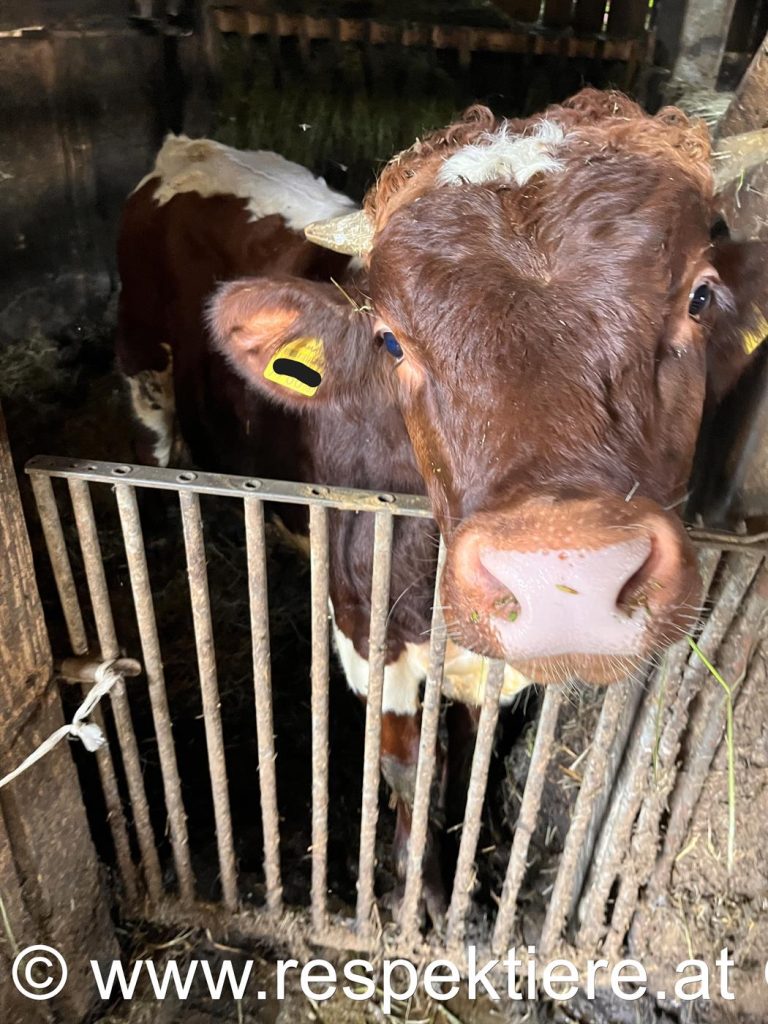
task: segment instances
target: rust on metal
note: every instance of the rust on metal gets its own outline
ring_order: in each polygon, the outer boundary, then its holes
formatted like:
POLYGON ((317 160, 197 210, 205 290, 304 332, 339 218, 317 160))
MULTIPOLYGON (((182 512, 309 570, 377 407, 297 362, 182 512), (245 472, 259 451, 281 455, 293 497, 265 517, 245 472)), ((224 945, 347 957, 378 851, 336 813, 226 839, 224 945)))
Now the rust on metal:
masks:
POLYGON ((499 703, 504 677, 504 663, 500 661, 489 661, 484 693, 473 756, 460 844, 447 922, 447 950, 454 950, 463 943, 466 919, 474 878, 474 866, 493 743, 499 712, 499 703))
POLYGON ((280 870, 280 845, 273 715, 268 602, 267 595, 267 558, 263 502, 257 498, 246 498, 244 502, 254 685, 258 755, 258 768, 264 843, 264 864, 267 906, 275 915, 282 909, 282 888, 280 870))
POLYGON ((202 520, 198 494, 180 491, 179 497, 181 510, 199 675, 202 695, 204 724, 210 774, 223 900, 228 909, 233 910, 238 906, 236 868, 218 685, 202 520))
MULTIPOLYGON (((371 924, 375 915, 375 853, 379 806, 380 748, 394 515, 431 517, 426 498, 232 476, 40 457, 28 465, 75 656, 59 663, 63 674, 89 683, 101 662, 119 655, 88 481, 115 484, 159 752, 180 896, 164 894, 125 688, 118 687, 112 702, 153 917, 177 921, 224 921, 253 936, 291 935, 303 943, 321 942, 337 949, 375 950, 380 940, 371 924), (309 506, 310 527, 312 643, 312 784, 311 909, 306 913, 283 907, 271 675, 264 501, 279 501, 309 506), (363 769, 358 896, 354 917, 328 911, 329 691, 329 509, 375 513, 368 693, 363 769), (242 499, 244 508, 267 907, 245 910, 239 904, 200 499, 202 493, 242 499), (216 826, 223 899, 218 909, 196 900, 156 621, 135 493, 137 487, 177 491, 181 508, 216 826), (102 655, 90 653, 51 479, 52 475, 68 479, 102 655)), ((671 648, 644 688, 633 682, 607 690, 543 923, 538 952, 552 956, 572 938, 576 960, 601 947, 618 952, 633 922, 644 886, 647 897, 665 884, 722 732, 719 689, 705 687, 706 671, 684 643, 671 648), (694 739, 696 751, 680 772, 680 754, 694 739), (665 838, 661 836, 662 811, 669 800, 671 811, 665 838), (609 902, 617 879, 620 883, 609 925, 609 902)), ((400 955, 454 955, 461 960, 504 671, 501 662, 489 662, 445 934, 420 935, 419 916, 432 787, 436 772, 446 631, 436 583, 404 895, 397 924, 386 945, 400 955)), ((757 569, 768 548, 768 534, 741 535, 689 529, 707 587, 711 585, 713 610, 697 638, 702 651, 733 679, 746 670, 768 590, 768 569, 757 569)), ((513 938, 530 842, 555 741, 563 693, 551 686, 545 694, 492 939, 479 937, 477 949, 503 951, 513 938)), ((130 899, 136 900, 136 876, 109 749, 97 754, 120 869, 130 899)), ((137 661, 121 659, 129 676, 141 669, 137 661)), ((438 582, 446 554, 442 540, 438 556, 438 582)))
MULTIPOLYGON (((232 497, 256 495, 262 500, 311 506, 315 505, 359 512, 374 512, 384 507, 394 514, 424 518, 433 518, 428 500, 424 496, 375 492, 352 488, 323 486, 195 471, 181 474, 174 470, 128 464, 70 459, 50 456, 36 456, 26 463, 25 470, 33 480, 37 477, 80 478, 112 485, 121 481, 140 487, 232 497)), ((768 532, 738 534, 732 532, 685 526, 691 541, 699 547, 721 550, 751 550, 768 555, 768 532)))
POLYGON ((31 476, 41 475, 52 477, 83 479, 111 485, 120 482, 139 487, 241 498, 255 495, 265 501, 372 512, 385 509, 395 514, 431 519, 431 511, 425 498, 415 495, 374 492, 360 489, 290 482, 197 471, 179 471, 133 464, 78 460, 38 455, 26 464, 25 469, 31 476))
MULTIPOLYGON (((684 796, 683 808, 689 807, 689 819, 693 812, 692 795, 700 793, 724 727, 724 715, 717 713, 725 698, 719 685, 706 686, 708 670, 698 657, 693 656, 686 672, 698 671, 699 686, 703 689, 697 715, 691 724, 687 706, 682 710, 675 704, 656 745, 654 769, 649 779, 644 800, 627 854, 606 943, 609 948, 619 948, 622 944, 639 901, 640 889, 648 883, 656 861, 662 817, 679 776, 684 796), (702 735, 690 738, 686 772, 679 773, 680 753, 684 732, 695 728, 698 718, 702 735)), ((764 619, 768 597, 768 573, 763 565, 728 628, 718 652, 718 664, 721 674, 732 681, 732 694, 736 693, 745 674, 764 619)), ((678 842, 674 831, 670 839, 668 827, 665 834, 664 853, 669 859, 670 843, 678 842)), ((684 812, 677 801, 678 816, 684 812)), ((674 823, 679 837, 680 824, 674 823)))
POLYGON ((515 826, 513 842, 496 920, 492 941, 492 946, 496 953, 504 954, 509 945, 514 926, 517 901, 527 866, 527 859, 530 840, 535 830, 548 768, 553 753, 558 716, 563 698, 561 689, 551 686, 546 688, 519 813, 515 826))
POLYGON ((357 931, 364 932, 368 929, 374 901, 375 841, 378 818, 378 796, 380 773, 382 702, 386 657, 386 632, 389 607, 393 532, 394 517, 389 511, 375 512, 375 519, 368 665, 369 669, 364 748, 357 906, 356 911, 357 931))
POLYGON ((436 767, 442 681, 447 638, 443 611, 440 596, 440 584, 446 556, 445 544, 441 537, 439 546, 431 625, 429 661, 422 708, 421 729, 404 892, 399 915, 399 924, 405 945, 415 941, 418 931, 418 911, 422 890, 422 866, 428 836, 430 795, 436 767))
POLYGON ((560 940, 567 921, 575 908, 588 868, 596 833, 607 805, 616 775, 643 692, 643 688, 632 681, 611 685, 606 692, 566 837, 539 942, 539 953, 549 956, 560 940))
POLYGON ((75 655, 85 655, 88 650, 88 642, 59 513, 50 477, 40 474, 32 474, 31 482, 46 545, 53 572, 54 578, 68 633, 71 648, 75 655))
MULTIPOLYGON (((639 724, 634 733, 630 751, 614 790, 611 808, 598 842, 588 890, 580 906, 581 925, 576 944, 585 949, 594 949, 606 928, 604 909, 630 843, 632 829, 647 788, 647 776, 659 734, 659 721, 669 694, 673 694, 670 714, 675 721, 684 720, 691 702, 699 690, 706 674, 706 667, 696 658, 692 658, 689 646, 685 640, 670 650, 663 667, 654 673, 639 724)), ((704 625, 698 640, 700 648, 707 657, 714 658, 726 631, 757 570, 759 559, 747 554, 727 556, 714 609, 704 625)))
POLYGON ((327 856, 328 852, 329 720, 329 537, 327 508, 313 503, 309 511, 311 566, 311 628, 312 642, 311 696, 312 730, 312 809, 311 916, 313 928, 318 935, 327 931, 327 856))
MULTIPOLYGON (((147 890, 151 900, 158 900, 162 892, 161 872, 141 767, 140 758, 124 681, 120 680, 110 690, 110 701, 132 807, 136 831, 147 890)), ((68 483, 102 658, 106 660, 118 659, 121 654, 117 638, 98 534, 88 482, 81 479, 70 479, 68 483)))
MULTIPOLYGON (((67 627, 71 647, 77 659, 84 657, 88 649, 88 643, 58 508, 49 477, 40 474, 32 476, 32 485, 42 525, 44 537, 67 627)), ((128 902, 135 905, 138 900, 138 880, 135 866, 132 859, 126 823, 110 748, 106 743, 96 753, 97 765, 118 867, 128 902)), ((103 734, 107 735, 101 709, 96 707, 91 717, 101 729, 103 734)), ((88 693, 90 686, 83 683, 81 688, 84 697, 88 693)), ((95 659, 99 665, 102 659, 95 659)))
POLYGON ((189 903, 194 899, 195 889, 189 849, 189 841, 163 667, 162 657, 142 531, 135 491, 127 485, 118 484, 115 489, 138 627, 160 764, 174 860, 182 902, 189 903))

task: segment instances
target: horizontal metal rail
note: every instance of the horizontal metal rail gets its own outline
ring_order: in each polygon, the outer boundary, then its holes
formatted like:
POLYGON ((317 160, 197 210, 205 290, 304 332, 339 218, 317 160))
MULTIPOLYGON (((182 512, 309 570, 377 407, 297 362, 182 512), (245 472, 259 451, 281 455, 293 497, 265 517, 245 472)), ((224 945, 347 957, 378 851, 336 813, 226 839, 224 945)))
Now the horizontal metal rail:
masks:
POLYGON ((184 470, 180 471, 121 463, 39 456, 28 461, 24 470, 32 476, 38 475, 66 478, 85 478, 91 481, 110 484, 121 482, 137 487, 168 490, 180 493, 190 492, 228 497, 256 496, 265 501, 290 504, 317 505, 344 510, 373 512, 385 509, 393 514, 431 518, 431 511, 426 498, 422 496, 280 481, 259 478, 184 470))
MULTIPOLYGON (((194 471, 168 469, 94 460, 80 460, 63 457, 37 456, 26 462, 25 472, 32 477, 85 478, 94 482, 113 484, 122 481, 136 487, 160 489, 181 492, 186 491, 228 497, 258 496, 262 501, 292 504, 316 505, 343 510, 374 512, 385 508, 393 514, 423 518, 433 518, 429 502, 426 496, 281 481, 270 479, 194 471)), ((749 550, 768 555, 768 531, 754 534, 712 530, 686 525, 688 536, 699 547, 721 550, 749 550)))

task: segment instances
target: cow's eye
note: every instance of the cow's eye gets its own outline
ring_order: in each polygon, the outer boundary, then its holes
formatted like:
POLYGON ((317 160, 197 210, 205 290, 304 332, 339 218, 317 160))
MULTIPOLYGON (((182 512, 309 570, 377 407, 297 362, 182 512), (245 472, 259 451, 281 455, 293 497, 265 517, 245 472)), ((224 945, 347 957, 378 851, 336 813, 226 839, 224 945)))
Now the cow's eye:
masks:
POLYGON ((689 297, 689 315, 695 318, 701 315, 708 306, 711 300, 712 292, 710 285, 706 283, 702 283, 693 289, 689 297))
POLYGON ((399 343, 393 333, 389 331, 383 331, 381 335, 382 340, 388 352, 394 359, 399 360, 403 358, 403 351, 399 343))

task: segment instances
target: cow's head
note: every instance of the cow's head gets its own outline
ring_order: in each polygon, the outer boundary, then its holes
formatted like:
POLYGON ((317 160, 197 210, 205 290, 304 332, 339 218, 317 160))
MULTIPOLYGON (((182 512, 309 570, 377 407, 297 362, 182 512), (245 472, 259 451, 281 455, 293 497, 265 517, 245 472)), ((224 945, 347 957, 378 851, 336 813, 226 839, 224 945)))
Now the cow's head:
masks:
POLYGON ((317 410, 331 402, 364 415, 383 403, 399 405, 448 553, 443 591, 447 620, 464 646, 508 661, 536 680, 549 681, 573 672, 592 682, 608 682, 625 675, 637 662, 680 636, 695 619, 701 587, 692 548, 676 511, 685 496, 705 401, 730 389, 768 329, 766 244, 731 242, 717 226, 707 131, 674 109, 650 117, 621 95, 588 91, 530 121, 498 123, 485 108, 475 108, 459 123, 426 139, 389 163, 359 216, 320 229, 330 244, 367 257, 369 301, 356 309, 336 288, 301 281, 251 280, 226 285, 213 305, 212 320, 220 344, 246 378, 283 401, 317 410))

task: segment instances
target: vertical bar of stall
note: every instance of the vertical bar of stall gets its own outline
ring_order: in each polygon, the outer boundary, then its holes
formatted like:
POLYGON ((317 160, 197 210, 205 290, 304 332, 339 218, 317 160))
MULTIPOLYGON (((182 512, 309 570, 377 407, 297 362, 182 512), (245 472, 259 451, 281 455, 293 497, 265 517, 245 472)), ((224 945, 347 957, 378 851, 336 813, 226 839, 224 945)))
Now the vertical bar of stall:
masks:
POLYGON ((378 816, 383 686, 385 670, 387 616, 389 608, 393 529, 394 519, 391 512, 382 510, 375 513, 375 522, 369 643, 369 668, 364 751, 356 927, 359 933, 365 934, 368 930, 374 899, 375 845, 378 816))
POLYGON ((422 889, 422 867, 429 823, 429 804, 436 763, 442 680, 447 638, 440 595, 440 585, 446 554, 444 540, 440 537, 430 636, 429 665, 423 700, 419 749, 404 893, 399 918, 402 937, 405 943, 413 942, 418 932, 418 910, 422 889))
POLYGON ((72 650, 75 655, 85 654, 88 649, 88 642, 59 513, 50 478, 34 472, 31 476, 31 483, 50 560, 72 650))
POLYGON ((552 756, 559 712, 563 697, 560 689, 552 685, 546 688, 519 813, 514 829, 514 837, 492 939, 492 948, 497 953, 506 951, 515 921, 516 903, 527 866, 527 859, 530 840, 535 829, 548 768, 552 756))
MULTIPOLYGON (((31 473, 31 482, 62 608, 73 653, 80 656, 88 651, 88 643, 59 513, 50 478, 39 473, 31 473)), ((104 744, 95 754, 118 867, 128 901, 135 904, 138 899, 138 883, 135 865, 132 860, 127 829, 111 752, 108 744, 104 744)), ((89 716, 102 730, 103 736, 107 733, 101 709, 97 706, 89 716)), ((90 684, 82 684, 81 691, 85 697, 90 689, 90 684)))
POLYGON ((237 909, 237 878, 218 685, 204 540, 199 495, 191 490, 183 490, 179 492, 198 667, 202 695, 204 724, 211 783, 223 901, 228 910, 237 909))
POLYGON ((178 880, 180 897, 188 905, 194 900, 195 891, 185 813, 175 749, 160 646, 139 512, 134 488, 127 484, 116 484, 115 493, 120 518, 149 694, 160 764, 174 860, 178 880))
POLYGON ((594 734, 575 804, 573 808, 552 892, 549 899, 538 947, 541 954, 551 956, 575 907, 588 867, 588 862, 595 836, 609 799, 611 789, 643 692, 642 686, 628 680, 608 687, 594 734))
MULTIPOLYGON (((124 681, 119 681, 110 692, 110 700, 128 788, 148 894, 153 901, 158 901, 162 894, 162 878, 142 772, 139 753, 124 681)), ((71 477, 68 482, 102 657, 106 660, 117 659, 120 654, 91 497, 87 481, 71 477)))
POLYGON ((280 869, 280 845, 273 716, 267 583, 267 559, 263 503, 257 498, 244 498, 248 577, 257 737, 260 796, 264 841, 264 864, 267 908, 277 914, 282 907, 282 889, 280 869))
POLYGON ((311 503, 309 510, 311 565, 311 620, 312 642, 311 695, 312 731, 312 830, 311 907, 312 925, 316 937, 321 937, 327 923, 327 859, 328 837, 329 735, 329 629, 328 613, 329 591, 329 537, 327 508, 311 503))
MULTIPOLYGON (((159 900, 162 894, 162 878, 141 767, 141 763, 125 685, 121 680, 110 690, 110 698, 134 819, 135 826, 148 893, 153 902, 159 900)), ((70 477, 68 483, 102 658, 106 660, 117 659, 121 653, 117 638, 98 534, 88 481, 70 477)))
POLYGON ((505 663, 498 661, 489 661, 473 758, 452 895, 447 918, 446 943, 448 951, 457 949, 463 942, 465 923, 474 877, 474 863, 480 831, 482 810, 486 789, 494 736, 499 712, 499 703, 504 677, 505 663))

